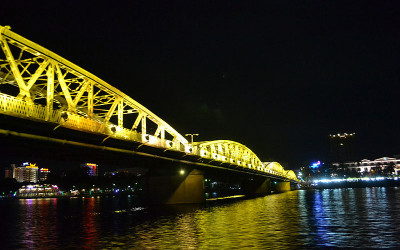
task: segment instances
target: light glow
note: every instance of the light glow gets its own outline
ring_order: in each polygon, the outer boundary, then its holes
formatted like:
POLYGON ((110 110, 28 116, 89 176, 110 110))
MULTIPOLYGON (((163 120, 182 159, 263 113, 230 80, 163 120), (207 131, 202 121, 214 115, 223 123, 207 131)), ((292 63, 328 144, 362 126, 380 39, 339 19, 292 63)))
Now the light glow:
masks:
POLYGON ((38 166, 37 167, 35 162, 35 164, 30 164, 27 166, 25 167, 28 168, 36 168, 37 170, 38 166))
POLYGON ((341 182, 355 182, 362 181, 366 182, 375 181, 392 180, 390 179, 398 180, 398 177, 393 178, 389 177, 377 177, 375 178, 364 177, 360 178, 356 178, 338 179, 324 179, 314 180, 313 183, 324 183, 341 182))

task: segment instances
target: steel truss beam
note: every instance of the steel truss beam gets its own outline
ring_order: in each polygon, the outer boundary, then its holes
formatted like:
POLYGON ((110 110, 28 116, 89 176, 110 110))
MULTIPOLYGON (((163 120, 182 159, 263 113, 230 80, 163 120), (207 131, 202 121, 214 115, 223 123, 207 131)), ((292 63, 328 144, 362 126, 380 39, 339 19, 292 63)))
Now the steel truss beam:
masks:
POLYGON ((255 170, 283 177, 292 180, 297 181, 296 176, 292 170, 286 171, 278 162, 261 162, 261 161, 254 152, 253 152, 247 147, 239 143, 233 141, 225 140, 218 140, 214 141, 210 141, 198 142, 194 143, 194 147, 196 152, 198 152, 201 157, 220 161, 225 162, 237 167, 241 167, 255 170))
MULTIPOLYGON (((34 110, 37 105, 44 105, 46 109, 44 120, 54 122, 50 120, 53 111, 63 112, 75 119, 83 118, 99 124, 98 129, 92 128, 91 132, 106 133, 110 127, 115 127, 115 137, 129 137, 129 131, 134 129, 136 133, 147 134, 149 126, 154 127, 155 133, 148 136, 156 137, 160 140, 165 140, 165 132, 167 132, 170 139, 187 146, 188 141, 168 124, 143 106, 119 90, 90 73, 65 59, 35 43, 11 31, 9 27, 0 26, 0 40, 1 50, 4 54, 4 59, 0 57, 0 83, 13 85, 19 88, 19 94, 13 97, 31 104, 34 110), (45 99, 46 103, 39 103, 41 98, 45 99), (130 118, 126 116, 137 116, 137 118, 130 118), (129 125, 129 121, 136 121, 129 125), (140 122, 140 130, 137 129, 140 122)), ((75 126, 74 129, 87 130, 75 126)), ((60 124, 65 127, 69 124, 60 124)))
POLYGON ((209 159, 233 166, 245 168, 259 174, 271 174, 277 177, 297 181, 296 177, 292 171, 285 171, 279 163, 262 163, 258 157, 247 147, 239 143, 225 140, 204 142, 189 144, 187 140, 172 127, 149 110, 119 90, 92 74, 54 53, 35 43, 11 31, 9 27, 0 26, 0 85, 11 85, 0 93, 0 113, 21 117, 38 121, 54 123, 56 127, 61 126, 86 132, 102 134, 107 138, 112 137, 118 139, 139 142, 150 146, 197 155, 205 159, 209 159))

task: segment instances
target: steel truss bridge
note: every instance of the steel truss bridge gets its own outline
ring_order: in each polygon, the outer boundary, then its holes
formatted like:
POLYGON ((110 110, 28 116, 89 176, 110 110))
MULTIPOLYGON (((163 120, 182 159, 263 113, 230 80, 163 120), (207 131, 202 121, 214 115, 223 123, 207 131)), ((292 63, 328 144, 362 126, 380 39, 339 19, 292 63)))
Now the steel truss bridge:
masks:
POLYGON ((197 159, 202 162, 218 164, 228 168, 240 168, 258 174, 294 182, 298 181, 293 171, 286 171, 278 162, 262 162, 252 150, 241 144, 233 141, 221 140, 190 143, 172 127, 152 112, 121 91, 92 74, 67 60, 39 45, 11 31, 9 26, 0 26, 0 42, 1 46, 0 59, 0 113, 41 123, 52 124, 74 130, 101 135, 124 141, 140 143, 147 146, 180 152, 186 155, 198 156, 197 159))

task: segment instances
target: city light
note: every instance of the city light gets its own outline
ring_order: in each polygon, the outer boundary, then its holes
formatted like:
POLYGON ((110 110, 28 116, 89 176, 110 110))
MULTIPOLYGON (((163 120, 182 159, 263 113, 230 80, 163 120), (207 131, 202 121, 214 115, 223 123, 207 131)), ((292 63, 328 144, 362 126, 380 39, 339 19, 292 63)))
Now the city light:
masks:
POLYGON ((314 163, 309 167, 313 168, 317 168, 320 167, 321 163, 322 162, 318 161, 314 163))
POLYGON ((377 177, 375 178, 364 177, 360 178, 349 178, 343 179, 345 178, 339 179, 328 179, 324 178, 324 179, 315 180, 312 182, 316 184, 319 183, 330 183, 347 182, 357 182, 361 181, 366 182, 375 181, 394 180, 398 180, 398 177, 393 177, 395 178, 389 177, 377 177))

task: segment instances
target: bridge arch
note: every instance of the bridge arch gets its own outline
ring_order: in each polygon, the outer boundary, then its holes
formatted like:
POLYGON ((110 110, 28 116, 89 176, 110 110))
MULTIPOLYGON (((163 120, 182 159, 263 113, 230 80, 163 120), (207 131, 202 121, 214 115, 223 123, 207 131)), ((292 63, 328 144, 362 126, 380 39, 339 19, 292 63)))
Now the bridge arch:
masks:
POLYGON ((213 141, 194 142, 194 148, 198 155, 204 158, 210 159, 227 163, 240 166, 246 168, 264 171, 265 169, 261 161, 255 153, 247 147, 237 142, 232 141, 228 140, 217 140, 213 141))
POLYGON ((288 179, 295 180, 297 180, 297 178, 295 174, 292 170, 286 170, 277 162, 263 162, 264 165, 268 172, 269 172, 276 175, 284 177, 288 179))
POLYGON ((213 141, 208 141, 196 142, 193 144, 194 148, 194 152, 203 158, 208 159, 212 161, 219 161, 219 162, 238 166, 249 169, 257 170, 265 173, 278 176, 297 181, 296 176, 292 170, 286 170, 277 162, 262 162, 254 152, 244 145, 234 141, 226 140, 217 140, 213 141))
POLYGON ((273 175, 274 174, 297 181, 293 171, 285 171, 279 163, 264 163, 247 147, 234 141, 224 140, 197 142, 192 145, 179 133, 175 129, 142 105, 121 91, 80 67, 43 47, 11 31, 9 26, 0 26, 0 114, 4 114, 31 120, 53 124, 56 128, 60 126, 85 132, 104 135, 106 139, 110 137, 117 139, 137 142, 144 145, 183 152, 187 154, 196 154, 202 158, 229 164, 273 175))
POLYGON ((285 176, 289 179, 293 180, 297 180, 297 177, 295 173, 293 172, 295 171, 289 170, 285 172, 285 176))
POLYGON ((142 105, 121 91, 94 75, 58 55, 35 43, 11 31, 9 26, 0 26, 0 113, 57 124, 61 126, 86 132, 95 133, 124 140, 131 140, 158 147, 164 147, 181 151, 189 151, 190 147, 187 140, 171 126, 142 105))

